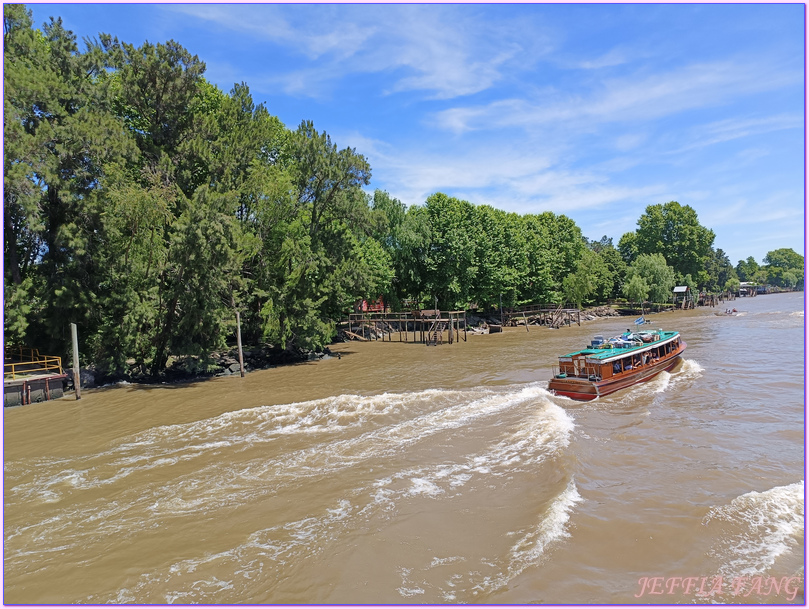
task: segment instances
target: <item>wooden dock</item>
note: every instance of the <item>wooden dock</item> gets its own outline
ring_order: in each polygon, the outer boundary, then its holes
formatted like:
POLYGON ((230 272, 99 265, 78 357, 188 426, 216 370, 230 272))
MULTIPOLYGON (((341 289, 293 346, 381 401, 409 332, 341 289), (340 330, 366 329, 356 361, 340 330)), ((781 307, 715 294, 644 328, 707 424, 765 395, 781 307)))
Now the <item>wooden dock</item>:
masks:
MULTIPOLYGON (((443 311, 435 309, 401 312, 359 312, 350 314, 348 319, 339 324, 345 337, 359 341, 380 340, 390 342, 413 342, 429 345, 452 344, 461 340, 466 341, 468 335, 467 312, 462 310, 456 311, 443 311)), ((557 328, 574 324, 581 325, 581 310, 568 305, 539 304, 506 309, 498 313, 494 313, 489 317, 500 318, 501 324, 488 326, 491 332, 501 331, 502 326, 509 325, 541 325, 557 328)))
POLYGON ((465 311, 442 311, 435 309, 404 312, 375 312, 353 313, 341 324, 348 327, 341 331, 348 337, 355 340, 381 340, 389 342, 412 342, 435 346, 444 343, 451 344, 467 339, 467 320, 465 311))
POLYGON ((566 304, 537 304, 507 309, 502 312, 503 324, 514 325, 541 325, 553 328, 559 328, 565 325, 569 326, 575 323, 581 325, 581 310, 566 304))

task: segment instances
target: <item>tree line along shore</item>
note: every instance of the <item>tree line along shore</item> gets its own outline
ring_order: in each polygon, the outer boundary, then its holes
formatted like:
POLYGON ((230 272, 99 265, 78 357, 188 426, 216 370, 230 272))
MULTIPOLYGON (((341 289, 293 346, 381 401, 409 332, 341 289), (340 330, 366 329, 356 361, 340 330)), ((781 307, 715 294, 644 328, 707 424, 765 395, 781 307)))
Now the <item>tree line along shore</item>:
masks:
POLYGON ((674 201, 649 205, 632 233, 589 240, 572 219, 562 213, 515 214, 434 192, 423 204, 407 206, 386 191, 368 192, 372 173, 368 160, 353 148, 341 149, 307 119, 291 130, 253 97, 246 82, 224 92, 206 80, 204 62, 174 41, 136 46, 105 33, 80 45, 57 16, 38 29, 24 5, 6 4, 4 10, 4 344, 28 345, 64 358, 70 351, 70 323, 78 324, 81 360, 107 378, 164 378, 181 354, 194 374, 213 370, 213 357, 234 340, 238 311, 245 343, 287 359, 324 351, 337 335, 337 325, 361 300, 382 298, 392 310, 426 308, 487 310, 541 302, 572 302, 581 308, 624 297, 632 302, 668 302, 674 284, 711 292, 737 289, 742 280, 803 289, 803 257, 787 248, 769 252, 760 265, 752 256, 733 265, 691 207, 674 201))

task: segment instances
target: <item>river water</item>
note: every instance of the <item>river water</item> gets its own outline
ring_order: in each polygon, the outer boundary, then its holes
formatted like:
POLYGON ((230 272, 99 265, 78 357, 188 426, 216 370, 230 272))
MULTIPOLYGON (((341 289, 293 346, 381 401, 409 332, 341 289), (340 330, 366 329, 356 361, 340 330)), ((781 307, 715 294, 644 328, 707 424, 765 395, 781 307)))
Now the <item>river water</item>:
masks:
POLYGON ((470 336, 467 342, 437 346, 375 342, 337 344, 341 357, 181 385, 108 387, 52 402, 4 409, 4 599, 6 603, 702 603, 797 603, 803 601, 804 527, 804 294, 794 293, 740 299, 728 304, 743 311, 739 316, 718 316, 709 308, 648 316, 654 327, 679 330, 688 346, 681 365, 649 382, 585 404, 549 394, 546 389, 557 355, 582 347, 594 334, 617 335, 632 318, 603 319, 561 329, 509 328, 500 335, 470 336))

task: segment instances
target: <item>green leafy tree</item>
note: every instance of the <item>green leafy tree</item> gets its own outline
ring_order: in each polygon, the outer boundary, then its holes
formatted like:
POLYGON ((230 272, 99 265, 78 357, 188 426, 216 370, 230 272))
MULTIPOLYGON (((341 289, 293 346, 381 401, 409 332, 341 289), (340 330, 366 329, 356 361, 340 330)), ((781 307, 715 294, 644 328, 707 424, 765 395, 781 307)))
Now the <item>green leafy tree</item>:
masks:
POLYGON ((397 295, 399 299, 412 298, 420 302, 423 296, 427 296, 428 257, 432 240, 432 233, 429 214, 424 206, 413 205, 408 208, 404 219, 397 232, 397 239, 399 246, 398 254, 395 260, 397 295))
POLYGON ((525 280, 524 300, 534 302, 560 302, 563 297, 563 282, 566 277, 575 271, 585 246, 580 228, 570 219, 563 215, 557 216, 549 211, 538 215, 530 214, 523 216, 524 230, 528 267, 525 280))
POLYGON ((619 241, 618 248, 617 248, 622 258, 626 264, 630 264, 639 254, 637 242, 637 236, 636 232, 630 232, 624 234, 619 241))
POLYGON ((628 262, 633 262, 636 257, 645 254, 662 254, 673 269, 681 275, 692 274, 702 286, 707 280, 704 270, 705 260, 710 256, 715 236, 713 232, 699 223, 697 215, 693 208, 673 201, 665 204, 650 205, 639 219, 634 238, 623 236, 619 247, 628 262))
POLYGON ((780 278, 783 286, 792 289, 798 287, 799 279, 798 273, 797 273, 790 269, 782 273, 780 278))
POLYGON ((472 288, 478 272, 478 262, 476 256, 477 229, 474 208, 470 203, 450 197, 442 193, 437 193, 428 197, 425 205, 430 227, 430 241, 425 260, 426 269, 424 287, 426 293, 437 298, 439 308, 452 309, 468 306, 472 296, 472 288))
POLYGON ((790 248, 782 248, 768 252, 763 261, 767 275, 767 282, 775 286, 793 288, 798 284, 803 284, 804 278, 804 258, 799 254, 790 248))
POLYGON ((706 258, 704 267, 706 280, 704 284, 705 289, 715 292, 724 290, 729 281, 732 285, 734 280, 738 282, 738 278, 736 272, 729 259, 722 249, 714 250, 712 247, 711 254, 706 258))
POLYGON ((644 278, 638 274, 633 274, 629 280, 623 285, 623 292, 629 301, 642 304, 649 299, 650 287, 644 278))
POLYGON ((723 288, 724 291, 734 292, 738 292, 740 288, 740 282, 738 278, 734 276, 728 279, 724 285, 723 288))
POLYGON ((295 220, 289 224, 280 251, 281 263, 285 265, 283 280, 275 298, 263 308, 268 338, 276 340, 285 346, 290 344, 308 348, 319 348, 328 343, 334 335, 336 319, 349 311, 354 299, 369 292, 375 284, 379 285, 380 265, 387 263, 379 248, 371 245, 365 246, 365 240, 371 237, 374 221, 367 199, 361 188, 369 183, 371 173, 370 166, 362 155, 350 148, 338 150, 326 132, 318 133, 310 121, 304 121, 290 138, 289 151, 291 177, 296 196, 295 220), (362 251, 366 265, 357 265, 362 251), (379 257, 369 256, 369 252, 376 252, 379 257))
POLYGON ((111 99, 105 80, 104 55, 92 46, 80 53, 73 33, 65 30, 60 19, 51 19, 40 31, 31 29, 30 13, 20 5, 4 5, 5 96, 4 101, 4 221, 5 231, 4 252, 8 277, 15 286, 8 295, 11 300, 26 298, 34 304, 16 326, 18 332, 26 323, 25 340, 49 352, 65 354, 69 341, 68 322, 79 323, 81 350, 98 325, 98 268, 94 257, 102 242, 98 194, 104 183, 107 168, 124 160, 135 151, 129 140, 122 136, 122 122, 111 112, 111 99))
POLYGON ((567 276, 563 281, 564 296, 567 301, 576 303, 577 307, 581 308, 583 303, 590 297, 596 294, 610 283, 611 279, 609 270, 600 256, 590 249, 584 249, 575 272, 567 276))
POLYGON ((217 109, 210 104, 210 88, 206 89, 203 75, 206 65, 173 40, 163 44, 144 43, 139 48, 103 34, 99 45, 115 70, 109 77, 110 90, 115 94, 114 108, 139 148, 137 158, 122 168, 115 183, 110 183, 109 198, 118 202, 113 211, 123 215, 124 226, 114 217, 109 224, 113 234, 131 238, 130 255, 122 260, 114 255, 122 247, 112 240, 109 244, 105 300, 117 303, 110 321, 97 344, 98 357, 119 365, 121 357, 108 348, 119 343, 134 349, 135 364, 147 366, 154 375, 162 372, 171 353, 205 357, 208 351, 222 346, 222 308, 217 304, 227 296, 219 288, 232 269, 220 263, 218 256, 232 257, 234 247, 230 222, 215 227, 236 210, 233 200, 210 192, 209 174, 200 170, 200 157, 209 156, 210 142, 218 137, 207 128, 206 116, 217 109), (116 338, 115 318, 126 318, 135 315, 116 338), (193 292, 193 285, 209 291, 204 297, 193 292), (133 340, 132 328, 137 327, 143 337, 133 340), (207 328, 192 331, 201 318, 207 328), (221 251, 211 253, 209 240, 221 251), (133 242, 141 238, 148 239, 148 245, 133 242), (207 135, 203 143, 199 137, 201 132, 207 135), (138 211, 125 213, 129 206, 138 211), (224 241, 216 231, 227 236, 224 241))
POLYGON ((597 292, 597 298, 602 302, 620 295, 620 289, 626 275, 626 265, 619 251, 613 246, 612 239, 604 235, 600 241, 592 241, 588 242, 588 247, 593 251, 597 253, 606 267, 606 272, 604 278, 597 292))
POLYGON ((754 258, 751 256, 744 260, 739 260, 735 269, 738 277, 741 282, 746 282, 753 281, 753 278, 760 267, 754 258))
POLYGON ((385 302, 398 311, 401 307, 401 301, 407 296, 407 288, 408 276, 419 271, 415 268, 407 268, 413 263, 405 260, 406 243, 408 239, 406 222, 407 218, 407 207, 399 200, 391 196, 385 191, 377 189, 374 193, 371 205, 373 214, 372 229, 372 235, 384 251, 390 262, 392 275, 388 286, 381 286, 385 302))
POLYGON ((501 295, 505 306, 514 306, 519 304, 527 268, 525 237, 518 214, 509 214, 486 205, 481 205, 474 208, 478 233, 476 253, 475 257, 478 262, 477 274, 470 299, 484 307, 499 303, 501 295))
POLYGON ((675 284, 675 273, 673 268, 667 265, 666 259, 660 254, 640 254, 627 269, 627 278, 630 283, 633 277, 638 276, 643 279, 648 287, 649 297, 653 302, 662 303, 670 300, 672 291, 675 284))

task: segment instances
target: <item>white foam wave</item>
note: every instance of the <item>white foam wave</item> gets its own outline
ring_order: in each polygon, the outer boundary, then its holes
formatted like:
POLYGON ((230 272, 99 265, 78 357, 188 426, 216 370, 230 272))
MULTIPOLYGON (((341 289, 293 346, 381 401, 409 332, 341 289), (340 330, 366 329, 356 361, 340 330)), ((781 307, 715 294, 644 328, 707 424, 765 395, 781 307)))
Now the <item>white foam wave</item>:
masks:
POLYGON ((719 574, 730 576, 761 574, 774 565, 777 558, 791 551, 797 551, 803 546, 804 528, 804 499, 805 489, 804 480, 785 486, 779 486, 763 492, 752 491, 736 498, 728 505, 712 508, 704 521, 706 525, 712 522, 726 523, 730 525, 730 532, 712 548, 712 554, 723 559, 723 564, 719 574))
POLYGON ((407 469, 377 480, 373 496, 376 503, 392 509, 401 497, 418 494, 433 496, 451 494, 477 476, 504 477, 532 468, 546 459, 557 455, 569 445, 571 433, 575 426, 574 421, 566 411, 548 400, 544 406, 527 418, 518 429, 480 452, 465 456, 461 461, 407 469))
MULTIPOLYGON (((72 491, 82 491, 115 484, 133 474, 212 456, 217 448, 236 451, 278 440, 286 436, 306 434, 340 435, 354 429, 363 429, 382 419, 410 416, 437 406, 459 404, 474 409, 479 402, 476 398, 498 400, 497 394, 486 395, 485 390, 477 392, 462 392, 427 390, 409 394, 385 394, 374 396, 343 395, 305 402, 245 409, 190 423, 155 427, 119 442, 109 450, 71 460, 71 469, 59 469, 66 461, 41 459, 31 464, 30 470, 36 472, 32 481, 10 486, 8 494, 23 500, 53 501, 72 491)), ((517 400, 530 399, 533 392, 517 392, 517 400)), ((503 407, 511 405, 507 395, 503 407)))
MULTIPOLYGON (((366 526, 367 522, 396 508, 403 501, 439 501, 454 494, 476 476, 505 477, 521 468, 533 468, 544 459, 557 454, 568 445, 574 424, 565 411, 551 402, 543 389, 530 388, 514 392, 475 394, 461 403, 355 437, 317 446, 274 461, 260 460, 266 468, 260 470, 258 461, 242 463, 239 472, 221 472, 215 480, 208 477, 214 470, 201 472, 195 476, 196 488, 178 492, 186 480, 158 489, 159 498, 149 506, 147 517, 127 524, 137 514, 118 514, 115 521, 124 531, 129 524, 137 531, 165 518, 211 509, 216 502, 213 492, 232 499, 235 491, 249 494, 237 496, 236 503, 250 502, 260 494, 279 491, 285 480, 293 481, 307 475, 329 476, 338 473, 341 467, 372 459, 375 467, 389 454, 397 459, 417 441, 448 426, 453 429, 480 416, 497 415, 516 404, 529 409, 530 416, 518 418, 519 424, 479 451, 444 463, 401 470, 343 491, 343 498, 319 512, 281 523, 253 533, 241 544, 225 552, 193 558, 175 563, 167 572, 144 574, 135 585, 107 599, 85 599, 95 601, 136 598, 152 598, 156 592, 181 602, 223 602, 234 598, 231 591, 221 593, 207 583, 214 574, 238 573, 255 582, 257 578, 272 582, 272 574, 289 564, 299 564, 336 546, 347 532, 366 526), (322 459, 317 463, 306 462, 316 457, 322 459)), ((559 501, 552 501, 538 531, 523 534, 537 546, 545 546, 550 538, 560 535, 551 525, 558 520, 559 501)), ((399 592, 407 596, 424 594, 423 584, 403 581, 399 592)), ((438 561, 445 566, 464 560, 460 556, 438 561)), ((112 535, 102 527, 93 534, 112 535)))
POLYGON ((695 381, 703 376, 704 369, 700 363, 695 360, 689 359, 682 359, 680 364, 671 372, 663 372, 659 375, 666 384, 663 390, 675 387, 683 383, 689 383, 695 381))
POLYGON ((473 589, 475 593, 479 592, 490 593, 505 586, 512 580, 528 568, 536 565, 542 560, 551 544, 570 536, 567 527, 573 507, 582 499, 572 478, 565 490, 553 500, 535 528, 525 531, 518 532, 520 539, 510 550, 508 567, 504 572, 494 576, 487 577, 473 589))
POLYGON ((172 517, 211 513, 222 508, 243 505, 313 479, 326 479, 361 463, 375 463, 404 454, 431 436, 462 428, 486 417, 496 417, 513 408, 538 408, 539 414, 505 440, 466 460, 394 474, 397 480, 407 481, 406 486, 388 489, 383 482, 363 491, 377 506, 417 494, 433 497, 463 487, 474 475, 501 474, 508 469, 539 461, 543 455, 567 444, 572 421, 563 410, 549 401, 547 392, 536 385, 513 390, 431 391, 360 399, 361 406, 350 406, 346 396, 304 404, 253 409, 190 424, 165 427, 130 438, 107 451, 72 461, 73 469, 65 468, 66 461, 42 461, 33 481, 10 485, 18 511, 26 501, 55 504, 54 516, 20 528, 12 524, 6 528, 6 557, 13 562, 21 558, 33 539, 45 540, 39 551, 58 546, 81 548, 91 540, 124 539, 145 528, 158 527, 172 517), (367 411, 384 416, 384 420, 362 415, 363 427, 350 430, 336 422, 333 435, 288 452, 275 450, 270 457, 265 454, 252 458, 240 454, 250 443, 237 437, 248 425, 250 412, 257 424, 271 422, 269 429, 277 431, 279 418, 285 418, 282 429, 296 424, 292 412, 304 420, 318 408, 324 418, 340 419, 339 413, 367 411), (59 509, 58 500, 65 494, 99 489, 115 484, 116 502, 110 503, 96 492, 85 501, 74 501, 59 509), (181 467, 179 475, 173 475, 171 465, 194 455, 205 458, 198 468, 181 467), (135 471, 141 472, 133 484, 122 480, 135 471), (171 446, 168 430, 176 432, 178 446, 171 446), (223 423, 235 420, 236 432, 223 423), (165 472, 142 475, 156 468, 163 468, 165 472), (198 430, 203 437, 193 437, 192 429, 198 430))
POLYGON ((691 378, 698 378, 704 370, 701 364, 695 360, 687 359, 684 358, 679 369, 675 374, 691 378))
POLYGON ((666 391, 669 386, 671 379, 671 374, 666 371, 661 371, 650 383, 650 387, 654 393, 661 393, 666 391))

